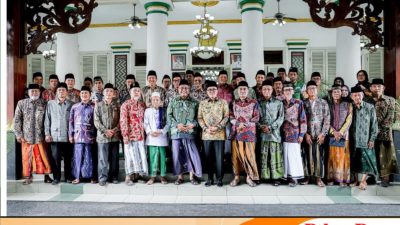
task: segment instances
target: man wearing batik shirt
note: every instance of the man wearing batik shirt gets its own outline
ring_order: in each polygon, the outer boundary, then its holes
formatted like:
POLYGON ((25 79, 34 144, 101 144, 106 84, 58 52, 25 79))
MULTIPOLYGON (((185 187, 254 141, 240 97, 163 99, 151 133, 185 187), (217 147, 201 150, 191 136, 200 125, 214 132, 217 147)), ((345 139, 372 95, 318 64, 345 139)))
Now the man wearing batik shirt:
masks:
POLYGON ((265 72, 264 70, 259 70, 256 75, 255 77, 256 81, 256 85, 251 88, 254 90, 254 91, 256 95, 256 99, 258 99, 262 96, 261 89, 262 84, 265 79, 266 79, 265 72))
POLYGON ((192 87, 193 86, 194 72, 192 70, 186 70, 185 75, 185 79, 190 83, 188 84, 192 87))
POLYGON ((179 86, 180 80, 181 82, 181 77, 179 73, 174 72, 172 75, 172 85, 173 85, 171 89, 170 89, 166 92, 165 107, 168 107, 170 101, 171 102, 175 97, 179 96, 179 91, 178 93, 179 86))
POLYGON ((22 146, 22 175, 25 180, 22 184, 28 184, 32 183, 32 173, 41 174, 45 174, 45 183, 51 183, 52 181, 49 176, 51 171, 50 164, 46 151, 43 146, 44 136, 44 120, 46 104, 43 99, 40 98, 40 87, 36 84, 30 84, 28 87, 28 92, 29 98, 18 101, 15 111, 14 124, 14 132, 17 140, 22 146))
POLYGON ((52 73, 49 77, 49 88, 42 93, 42 98, 47 102, 51 100, 55 100, 56 98, 56 91, 58 84, 59 80, 57 75, 53 74, 52 73))
POLYGON ((297 99, 293 98, 294 88, 293 83, 289 82, 283 82, 283 92, 286 100, 283 100, 285 117, 282 127, 283 133, 283 151, 285 168, 284 177, 285 178, 289 179, 289 187, 295 187, 298 183, 298 179, 304 178, 304 172, 301 154, 301 144, 303 140, 305 134, 307 130, 307 120, 302 101, 297 99))
POLYGON ((393 141, 393 137, 392 128, 394 120, 395 112, 395 99, 389 96, 384 95, 385 88, 384 83, 382 79, 373 79, 371 84, 370 89, 372 93, 372 98, 370 102, 375 105, 378 128, 379 131, 375 143, 375 148, 378 168, 380 175, 382 179, 381 186, 384 187, 389 187, 389 175, 397 172, 397 162, 396 153, 393 141))
POLYGON ((283 178, 284 171, 283 156, 283 152, 281 142, 281 136, 280 129, 284 119, 284 112, 283 103, 272 96, 273 88, 272 81, 268 80, 263 82, 261 87, 262 95, 259 102, 260 108, 260 119, 257 125, 260 132, 261 146, 261 167, 261 178, 266 179, 271 179, 276 187, 280 184, 279 179, 283 178))
POLYGON ((169 75, 165 74, 162 80, 162 83, 163 87, 167 92, 170 88, 171 82, 171 79, 169 75))
POLYGON ((102 101, 104 97, 103 92, 103 81, 101 77, 102 76, 98 76, 94 77, 94 84, 93 91, 91 96, 91 100, 95 103, 101 102, 102 101))
POLYGON ((64 158, 64 173, 66 181, 70 183, 72 181, 71 170, 72 150, 72 146, 68 139, 68 126, 71 108, 73 104, 73 102, 66 99, 67 97, 67 85, 64 83, 59 83, 57 90, 57 100, 50 100, 47 105, 45 119, 45 136, 46 142, 50 143, 51 153, 52 158, 51 163, 53 174, 54 179, 52 184, 54 185, 58 184, 61 180, 61 159, 64 158))
MULTIPOLYGON (((236 77, 236 83, 238 84, 242 81, 246 81, 245 73, 239 72, 236 77)), ((256 94, 253 88, 249 88, 248 91, 248 96, 246 96, 250 99, 256 99, 256 94)), ((233 93, 234 95, 234 99, 237 100, 239 99, 239 94, 238 85, 237 87, 233 93)))
POLYGON ((298 99, 300 99, 299 100, 303 98, 303 93, 305 93, 305 86, 303 82, 301 81, 299 81, 298 73, 298 69, 295 67, 291 67, 289 70, 288 76, 290 80, 290 82, 292 82, 294 87, 294 91, 293 98, 298 99))
MULTIPOLYGON (((40 97, 42 97, 43 93, 46 89, 42 86, 43 84, 43 76, 41 72, 36 72, 32 74, 32 80, 33 84, 35 84, 39 85, 40 91, 40 97)), ((29 98, 28 92, 28 88, 25 88, 25 98, 29 98)))
POLYGON ((120 91, 119 97, 120 99, 120 104, 123 104, 125 101, 130 99, 130 90, 131 86, 135 84, 135 76, 132 74, 128 74, 126 77, 125 82, 125 86, 120 91))
POLYGON ((91 91, 93 87, 93 82, 92 78, 88 77, 85 77, 84 82, 84 86, 90 87, 89 88, 91 91))
POLYGON ((207 98, 207 94, 206 91, 203 90, 203 78, 201 74, 197 72, 196 72, 194 76, 194 81, 192 90, 190 94, 190 97, 194 99, 199 102, 206 99, 207 98))
POLYGON ((318 96, 319 98, 327 100, 329 95, 328 91, 329 87, 325 84, 322 83, 322 81, 321 74, 318 72, 313 72, 311 76, 311 80, 315 82, 317 86, 318 96))
POLYGON ((290 81, 290 80, 287 75, 286 72, 285 68, 279 68, 277 71, 277 77, 281 78, 282 82, 289 81, 290 81))
POLYGON ((104 100, 96 104, 94 111, 94 123, 97 130, 97 139, 96 137, 98 148, 98 178, 100 186, 104 186, 108 180, 115 184, 118 183, 119 165, 119 150, 120 132, 119 128, 120 112, 120 106, 118 102, 113 100, 114 86, 108 82, 104 87, 104 100))
POLYGON ((147 158, 144 143, 145 138, 144 123, 144 115, 146 107, 144 102, 141 99, 141 90, 139 84, 135 83, 130 89, 131 99, 124 102, 121 107, 120 118, 120 127, 123 140, 124 144, 125 164, 125 170, 126 174, 125 183, 129 186, 133 185, 133 182, 143 178, 141 176, 148 175, 148 169, 147 158))
POLYGON ((68 92, 67 99, 73 102, 73 103, 77 103, 81 101, 80 98, 80 91, 74 88, 75 84, 75 79, 73 74, 69 73, 65 75, 65 83, 66 83, 68 88, 68 92))
POLYGON ((160 97, 162 102, 166 101, 165 100, 165 89, 159 86, 157 86, 157 75, 155 71, 154 70, 150 70, 148 73, 147 78, 148 85, 146 86, 142 89, 143 95, 143 99, 145 103, 147 108, 151 107, 151 96, 153 92, 157 92, 160 93, 160 97))
MULTIPOLYGON (((353 121, 350 130, 350 136, 353 147, 351 154, 351 170, 353 173, 358 173, 362 174, 362 178, 359 184, 359 190, 366 190, 367 186, 367 178, 369 173, 375 175, 378 173, 377 169, 374 145, 378 132, 378 127, 375 109, 373 105, 363 101, 364 93, 360 86, 351 87, 351 97, 353 101, 353 121)), ((354 174, 355 181, 351 186, 356 186, 358 179, 358 174, 354 174)))
POLYGON ((210 186, 214 184, 214 163, 215 161, 217 184, 218 188, 223 186, 222 180, 224 175, 223 169, 224 151, 224 145, 226 138, 225 127, 229 118, 229 108, 227 103, 222 99, 218 99, 217 95, 218 93, 217 85, 215 81, 210 81, 207 86, 207 94, 209 98, 200 102, 198 113, 198 121, 203 131, 202 134, 202 138, 204 146, 208 176, 208 179, 204 186, 210 186))
POLYGON ((251 187, 257 186, 255 182, 259 180, 259 176, 256 161, 255 149, 256 135, 256 124, 259 120, 259 107, 257 101, 248 97, 249 88, 246 81, 240 81, 237 88, 239 95, 239 99, 234 100, 232 104, 232 109, 230 113, 230 121, 232 125, 232 131, 231 135, 232 143, 232 159, 234 178, 229 185, 234 186, 240 184, 240 172, 244 169, 246 173, 246 183, 251 187))
POLYGON ((307 132, 305 135, 306 144, 303 153, 304 153, 303 158, 304 162, 306 179, 301 184, 308 184, 310 178, 316 178, 316 184, 320 187, 326 186, 322 180, 325 174, 325 153, 326 149, 324 144, 325 138, 328 134, 330 126, 330 113, 328 104, 325 100, 318 97, 318 88, 316 82, 312 81, 309 81, 306 88, 308 97, 304 102, 304 108, 307 119, 307 132))
POLYGON ((190 172, 190 180, 193 185, 199 185, 198 177, 202 177, 202 167, 199 153, 195 140, 198 123, 197 118, 198 102, 189 96, 190 88, 190 83, 186 80, 181 80, 179 87, 179 96, 174 99, 169 103, 167 111, 167 122, 170 128, 170 132, 172 141, 173 171, 175 176, 178 175, 178 177, 174 184, 178 185, 183 183, 183 174, 190 172))
POLYGON ((95 141, 96 135, 96 130, 94 124, 94 105, 90 98, 91 94, 91 90, 86 86, 82 86, 80 94, 81 102, 74 104, 71 109, 69 120, 69 139, 71 143, 74 143, 74 147, 72 163, 72 174, 75 179, 71 182, 74 184, 80 183, 80 178, 91 178, 93 184, 96 179, 93 172, 93 171, 98 169, 94 162, 93 157, 98 157, 93 146, 95 141))
POLYGON ((227 71, 223 70, 222 69, 219 73, 218 78, 218 99, 221 99, 226 101, 228 105, 229 106, 232 101, 233 97, 233 90, 229 84, 227 84, 228 78, 228 76, 227 71))
POLYGON ((283 93, 283 82, 281 78, 279 77, 277 77, 273 79, 273 87, 274 91, 273 94, 276 99, 283 101, 285 98, 285 97, 283 93))

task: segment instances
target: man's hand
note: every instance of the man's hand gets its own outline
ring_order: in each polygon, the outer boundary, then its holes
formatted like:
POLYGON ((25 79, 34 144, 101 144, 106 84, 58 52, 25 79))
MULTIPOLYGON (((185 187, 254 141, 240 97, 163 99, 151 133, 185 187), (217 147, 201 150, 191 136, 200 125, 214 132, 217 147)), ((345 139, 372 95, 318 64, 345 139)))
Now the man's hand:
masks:
POLYGON ((298 139, 298 143, 301 144, 303 140, 303 137, 300 137, 299 135, 298 139))
POLYGON ((155 132, 151 132, 151 136, 156 137, 157 137, 161 134, 160 133, 159 131, 153 131, 155 132))
MULTIPOLYGON (((307 134, 305 134, 305 139, 307 144, 311 145, 312 144, 312 140, 311 135, 307 134)), ((301 143, 300 141, 299 143, 301 143)))
POLYGON ((317 141, 319 145, 322 145, 324 143, 325 139, 325 135, 321 134, 318 136, 318 137, 317 141))
POLYGON ((69 138, 70 143, 74 143, 74 138, 72 137, 69 138))
POLYGON ((45 141, 48 143, 52 142, 52 137, 49 135, 48 134, 45 138, 45 141))
POLYGON ((369 149, 373 149, 374 147, 374 142, 373 141, 369 141, 368 143, 368 147, 369 149))
POLYGON ((239 127, 238 125, 239 131, 240 131, 245 128, 245 127, 244 123, 239 123, 239 127))
POLYGON ((182 124, 178 124, 177 127, 178 130, 182 132, 186 131, 186 127, 182 124))
POLYGON ((334 137, 336 141, 338 141, 342 138, 342 134, 339 132, 335 131, 334 133, 334 137))
POLYGON ((22 137, 18 138, 17 137, 17 142, 21 143, 25 143, 27 141, 22 137))

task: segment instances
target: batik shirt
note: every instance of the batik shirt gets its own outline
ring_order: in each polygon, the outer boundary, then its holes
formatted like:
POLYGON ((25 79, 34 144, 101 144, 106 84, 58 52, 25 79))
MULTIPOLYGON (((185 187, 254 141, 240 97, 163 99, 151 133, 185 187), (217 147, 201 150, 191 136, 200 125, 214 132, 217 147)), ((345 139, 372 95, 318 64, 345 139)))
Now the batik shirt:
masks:
POLYGON ((363 101, 358 109, 354 104, 353 107, 353 120, 351 128, 351 133, 353 142, 355 148, 368 148, 368 141, 374 142, 377 136, 378 132, 378 128, 375 109, 373 105, 363 101))
POLYGON ((261 90, 261 86, 258 86, 256 85, 251 88, 254 90, 254 91, 256 95, 256 99, 260 99, 262 96, 261 90))
POLYGON ((198 102, 190 97, 184 99, 178 96, 169 103, 167 111, 167 122, 170 128, 171 139, 190 138, 194 138, 196 134, 196 128, 198 125, 197 120, 198 102), (178 131, 177 126, 179 124, 188 125, 192 123, 195 127, 187 132, 178 131))
POLYGON ((336 131, 340 132, 344 139, 348 141, 349 137, 348 132, 352 122, 353 110, 352 104, 348 102, 342 100, 340 103, 332 103, 328 106, 330 107, 331 123, 330 131, 329 132, 331 136, 334 136, 334 132, 336 131))
POLYGON ((74 89, 69 89, 68 92, 67 99, 75 103, 81 102, 80 101, 80 91, 76 89, 72 88, 74 89))
POLYGON ((120 131, 119 127, 120 113, 120 105, 117 101, 113 101, 109 104, 104 101, 100 101, 102 102, 97 103, 94 110, 94 123, 97 130, 97 137, 96 139, 98 143, 102 143, 117 142, 120 140, 120 131), (115 134, 110 138, 106 137, 105 131, 110 129, 114 130, 115 134))
POLYGON ((80 102, 73 105, 71 109, 69 120, 69 137, 74 139, 74 143, 83 143, 90 144, 95 142, 96 136, 96 129, 94 125, 94 103, 90 101, 87 103, 80 102))
POLYGON ((259 103, 260 109, 260 119, 257 124, 260 129, 261 125, 265 125, 269 127, 270 131, 269 133, 264 133, 260 130, 260 136, 262 141, 271 141, 281 143, 281 134, 280 130, 284 120, 284 110, 282 101, 279 100, 272 96, 269 100, 264 99, 266 98, 261 99, 259 103))
POLYGON ((302 101, 297 99, 292 98, 289 103, 285 100, 283 101, 284 107, 285 118, 282 126, 283 134, 283 142, 294 143, 298 143, 298 138, 304 136, 307 131, 307 120, 302 101))
POLYGON ((392 131, 392 127, 394 122, 395 114, 395 99, 389 96, 383 95, 381 98, 376 101, 372 98, 368 102, 372 104, 374 104, 376 111, 376 115, 378 124, 378 128, 379 132, 378 133, 377 140, 384 141, 393 141, 392 131))
POLYGON ((311 101, 310 99, 306 99, 304 102, 304 107, 307 119, 307 133, 311 136, 312 140, 317 140, 318 136, 322 134, 327 137, 329 131, 330 125, 330 113, 328 104, 325 100, 318 98, 314 99, 316 100, 311 101))
MULTIPOLYGON (((255 92, 253 88, 248 88, 248 93, 247 98, 252 99, 257 99, 256 93, 255 92)), ((236 101, 237 100, 239 99, 239 90, 240 89, 236 88, 233 93, 234 93, 234 97, 236 101)))
POLYGON ((327 85, 323 84, 321 84, 319 89, 318 92, 318 97, 322 99, 328 99, 329 95, 329 87, 327 85))
POLYGON ((104 96, 102 92, 103 91, 93 91, 91 95, 91 100, 96 103, 103 101, 104 96))
POLYGON ((130 93, 128 89, 127 90, 126 85, 120 92, 119 97, 121 105, 122 104, 126 101, 130 99, 131 97, 130 98, 130 93))
POLYGON ((295 84, 294 82, 294 91, 293 98, 301 100, 300 99, 302 98, 302 94, 305 90, 305 86, 303 82, 299 81, 298 80, 295 84))
POLYGON ((233 90, 231 86, 227 84, 222 84, 224 85, 218 85, 218 99, 222 99, 226 101, 228 104, 229 106, 233 99, 233 90))
POLYGON ((259 110, 258 102, 254 99, 247 98, 244 100, 234 100, 232 104, 232 109, 230 113, 230 121, 232 125, 232 134, 231 138, 236 138, 234 139, 238 141, 249 142, 256 142, 256 124, 259 120, 260 115, 259 110), (239 130, 239 124, 242 123, 246 126, 241 130, 239 130))
POLYGON ((160 93, 160 96, 162 103, 163 101, 165 106, 165 101, 164 103, 165 97, 165 89, 159 86, 156 86, 153 90, 150 86, 146 86, 142 89, 143 95, 143 99, 147 108, 151 107, 151 97, 153 92, 157 92, 160 93))
POLYGON ((228 103, 224 100, 217 99, 215 100, 207 99, 200 102, 198 113, 198 121, 200 126, 203 130, 202 135, 202 140, 226 140, 225 128, 229 118, 229 110, 228 103), (218 129, 214 135, 204 131, 210 127, 217 127, 218 129))
POLYGON ((68 133, 69 127, 68 129, 70 113, 73 103, 72 101, 66 100, 62 103, 58 100, 50 100, 47 105, 45 117, 45 135, 52 137, 53 142, 68 142, 68 137, 69 137, 68 133))
POLYGON ((131 99, 125 102, 121 107, 120 118, 120 126, 121 132, 124 142, 131 141, 144 141, 144 115, 146 107, 144 102, 131 99))
POLYGON ((42 97, 45 101, 46 102, 51 101, 49 100, 54 100, 56 99, 56 95, 55 91, 51 90, 52 89, 48 89, 46 90, 42 93, 42 97))
POLYGON ((33 101, 28 98, 18 101, 17 106, 15 111, 14 124, 14 132, 17 138, 23 138, 30 144, 36 144, 44 141, 44 120, 45 114, 46 104, 43 99, 38 99, 33 101))
POLYGON ((165 105, 167 108, 169 104, 172 100, 178 96, 179 96, 178 89, 169 89, 166 93, 165 105))
POLYGON ((207 91, 205 91, 201 89, 200 90, 194 89, 196 90, 192 90, 190 94, 190 97, 194 99, 199 102, 200 102, 208 98, 208 96, 206 92, 207 91))

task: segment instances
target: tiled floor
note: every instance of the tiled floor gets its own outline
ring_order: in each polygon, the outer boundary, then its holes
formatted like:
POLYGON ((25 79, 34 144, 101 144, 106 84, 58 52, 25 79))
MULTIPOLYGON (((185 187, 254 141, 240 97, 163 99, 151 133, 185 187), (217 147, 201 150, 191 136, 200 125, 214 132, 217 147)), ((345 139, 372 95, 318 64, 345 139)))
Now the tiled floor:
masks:
POLYGON ((31 185, 24 185, 19 181, 8 181, 8 200, 51 201, 70 201, 93 202, 122 202, 145 203, 175 203, 198 204, 358 204, 362 203, 373 204, 400 204, 400 185, 395 185, 387 188, 383 188, 375 185, 370 185, 366 191, 362 191, 357 188, 330 186, 323 188, 312 185, 299 186, 292 188, 284 185, 277 187, 267 184, 262 184, 252 188, 245 185, 240 185, 236 187, 231 187, 228 185, 221 187, 214 186, 208 187, 201 185, 194 186, 188 183, 177 186, 171 183, 166 185, 158 184, 150 186, 143 183, 137 183, 132 186, 127 186, 123 183, 115 184, 108 184, 102 187, 97 184, 84 183, 76 185, 64 183, 54 186, 38 181, 31 185))

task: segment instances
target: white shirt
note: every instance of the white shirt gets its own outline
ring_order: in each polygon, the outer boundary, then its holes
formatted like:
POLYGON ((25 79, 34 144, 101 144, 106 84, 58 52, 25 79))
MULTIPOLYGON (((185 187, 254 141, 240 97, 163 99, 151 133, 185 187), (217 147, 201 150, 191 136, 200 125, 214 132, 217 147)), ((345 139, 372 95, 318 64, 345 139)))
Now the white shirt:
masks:
POLYGON ((168 140, 167 133, 169 129, 169 125, 165 125, 163 129, 157 129, 157 123, 159 115, 159 110, 154 108, 148 108, 145 110, 144 121, 144 125, 145 131, 147 135, 146 141, 146 145, 151 146, 168 146, 168 140), (155 131, 161 131, 161 133, 158 137, 154 137, 150 134, 155 131))

